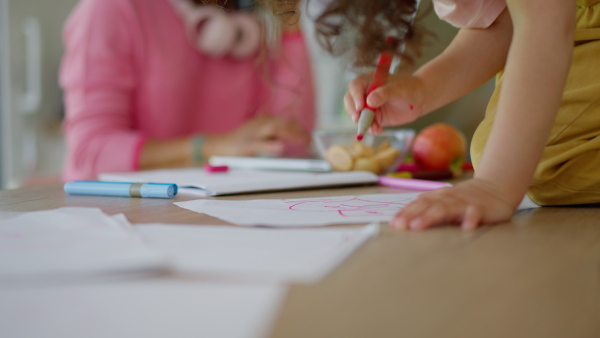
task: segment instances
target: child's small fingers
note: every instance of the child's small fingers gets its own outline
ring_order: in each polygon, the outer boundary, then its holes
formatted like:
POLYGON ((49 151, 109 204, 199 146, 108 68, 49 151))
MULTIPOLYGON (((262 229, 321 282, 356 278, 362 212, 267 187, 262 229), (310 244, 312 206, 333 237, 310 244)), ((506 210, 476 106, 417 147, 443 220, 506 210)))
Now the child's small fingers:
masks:
POLYGON ((358 112, 356 109, 355 104, 350 94, 351 93, 346 93, 344 97, 344 106, 347 112, 355 123, 357 123, 358 119, 358 112))
POLYGON ((463 216, 463 220, 461 226, 463 230, 471 231, 476 229, 480 222, 482 217, 482 212, 478 206, 469 205, 466 209, 463 216))
POLYGON ((396 219, 400 217, 404 220, 409 224, 414 219, 418 217, 426 210, 432 205, 427 201, 420 201, 416 200, 411 203, 403 208, 396 216, 396 219))
POLYGON ((372 122, 370 131, 375 134, 378 133, 378 132, 381 128, 380 114, 378 113, 376 113, 372 122))
POLYGON ((402 210, 396 214, 389 222, 390 226, 395 229, 404 230, 408 229, 408 224, 410 220, 404 213, 404 210, 402 210))
POLYGON ((430 207, 422 212, 419 216, 412 220, 409 224, 409 228, 412 230, 423 230, 443 223, 448 221, 451 217, 451 211, 445 203, 435 203, 430 207))
POLYGON ((374 120, 371 126, 371 130, 370 128, 371 133, 375 134, 375 135, 380 133, 382 132, 382 128, 380 124, 380 123, 375 120, 374 120))
POLYGON ((408 229, 408 223, 405 217, 401 216, 399 215, 401 214, 396 214, 390 221, 390 226, 395 229, 401 230, 405 230, 408 229))
POLYGON ((384 85, 372 91, 367 97, 366 101, 369 106, 373 108, 378 108, 385 104, 385 103, 389 98, 390 95, 388 87, 384 85))
POLYGON ((362 109, 364 105, 364 100, 365 86, 360 79, 362 78, 357 78, 349 83, 349 90, 348 92, 350 95, 356 111, 358 111, 362 109))

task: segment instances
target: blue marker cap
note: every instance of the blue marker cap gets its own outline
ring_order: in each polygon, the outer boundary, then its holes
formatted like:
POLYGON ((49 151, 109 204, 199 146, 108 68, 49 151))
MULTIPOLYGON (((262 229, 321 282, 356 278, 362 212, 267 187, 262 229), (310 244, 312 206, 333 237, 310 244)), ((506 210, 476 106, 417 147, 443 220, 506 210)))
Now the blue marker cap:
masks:
POLYGON ((140 190, 141 197, 154 198, 165 198, 165 197, 169 198, 173 197, 176 193, 176 186, 177 185, 173 184, 146 183, 148 184, 142 184, 140 190))
POLYGON ((177 194, 177 185, 166 183, 143 183, 121 182, 87 181, 75 181, 64 184, 64 191, 69 194, 78 195, 114 196, 129 197, 162 198, 171 198, 177 194))

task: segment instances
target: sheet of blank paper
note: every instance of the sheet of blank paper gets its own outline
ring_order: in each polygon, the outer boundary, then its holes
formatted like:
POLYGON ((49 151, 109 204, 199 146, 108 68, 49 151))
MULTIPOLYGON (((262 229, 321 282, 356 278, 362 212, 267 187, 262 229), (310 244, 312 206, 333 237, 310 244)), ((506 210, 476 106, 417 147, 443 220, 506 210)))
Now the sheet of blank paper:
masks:
POLYGON ((167 337, 188 338, 208 337, 229 338, 261 338, 266 336, 275 319, 285 293, 285 287, 269 284, 259 285, 230 284, 168 279, 146 279, 109 283, 74 284, 60 285, 20 287, 0 287, 0 337, 21 338, 39 337, 50 338, 84 337, 89 338, 163 338, 167 337))
POLYGON ((166 261, 162 254, 147 247, 133 231, 128 224, 120 221, 116 218, 105 214, 98 208, 62 208, 52 210, 23 213, 0 214, 0 280, 28 278, 42 279, 47 278, 86 277, 127 273, 145 273, 166 268, 166 261))
POLYGON ((247 281, 290 282, 316 282, 336 267, 349 255, 370 238, 378 234, 378 225, 374 224, 366 226, 350 228, 302 229, 280 229, 246 228, 219 226, 169 225, 154 224, 134 226, 145 239, 149 246, 164 254, 171 260, 174 270, 183 274, 215 278, 215 277, 247 281))

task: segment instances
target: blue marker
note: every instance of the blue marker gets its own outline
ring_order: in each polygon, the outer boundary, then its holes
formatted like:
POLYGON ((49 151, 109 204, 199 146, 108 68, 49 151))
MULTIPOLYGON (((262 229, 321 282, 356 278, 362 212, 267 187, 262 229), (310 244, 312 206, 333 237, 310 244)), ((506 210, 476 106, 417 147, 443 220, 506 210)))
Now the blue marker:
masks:
POLYGON ((78 195, 116 196, 123 197, 165 198, 170 198, 177 194, 177 185, 164 183, 141 183, 119 182, 87 181, 75 181, 64 184, 64 191, 69 194, 78 195))

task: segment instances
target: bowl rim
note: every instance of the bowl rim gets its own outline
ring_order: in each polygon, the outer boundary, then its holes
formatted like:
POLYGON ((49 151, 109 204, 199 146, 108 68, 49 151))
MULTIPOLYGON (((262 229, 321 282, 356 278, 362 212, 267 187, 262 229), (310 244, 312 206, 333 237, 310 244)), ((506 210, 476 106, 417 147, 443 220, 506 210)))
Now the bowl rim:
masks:
MULTIPOLYGON (((401 134, 403 145, 402 149, 399 149, 400 155, 397 161, 388 169, 386 173, 394 172, 397 166, 401 164, 405 159, 406 155, 410 153, 416 134, 415 129, 403 128, 401 129, 385 129, 382 133, 374 135, 370 133, 368 135, 396 138, 401 134)), ((320 137, 328 134, 346 136, 356 136, 356 130, 342 129, 335 130, 317 129, 312 132, 313 142, 320 158, 325 159, 324 155, 327 150, 325 142, 321 141, 320 137)))
MULTIPOLYGON (((405 128, 401 129, 386 129, 381 133, 377 134, 373 134, 369 133, 370 135, 377 136, 384 136, 389 135, 391 136, 397 134, 405 134, 407 135, 416 134, 415 129, 405 128)), ((313 131, 313 135, 322 134, 352 134, 356 135, 357 134, 356 130, 352 129, 316 129, 313 131)))

